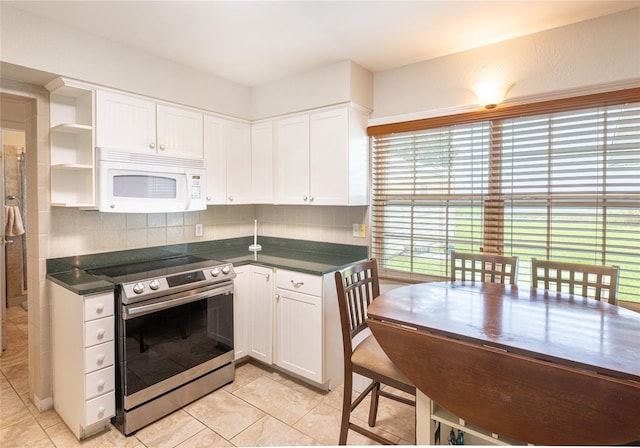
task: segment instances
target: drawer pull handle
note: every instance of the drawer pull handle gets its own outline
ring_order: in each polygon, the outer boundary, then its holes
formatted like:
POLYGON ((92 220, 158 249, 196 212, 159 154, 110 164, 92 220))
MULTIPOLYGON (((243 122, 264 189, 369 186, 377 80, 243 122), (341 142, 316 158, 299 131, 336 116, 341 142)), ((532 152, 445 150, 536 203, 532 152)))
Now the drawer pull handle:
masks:
POLYGON ((97 363, 98 365, 102 365, 104 361, 105 357, 104 354, 99 354, 97 358, 97 363))
POLYGON ((291 284, 295 287, 300 287, 304 285, 304 282, 300 281, 297 282, 293 280, 291 280, 291 284))
POLYGON ((97 411, 98 418, 99 417, 103 417, 104 415, 105 410, 104 406, 100 406, 97 411))
POLYGON ((97 384, 97 389, 98 391, 102 391, 103 390, 105 385, 105 381, 103 380, 99 380, 97 384))
POLYGON ((99 314, 103 312, 104 310, 104 304, 101 303, 96 306, 96 312, 99 314))
POLYGON ((103 339, 105 332, 105 330, 103 329, 99 329, 97 332, 97 338, 99 339, 103 339))

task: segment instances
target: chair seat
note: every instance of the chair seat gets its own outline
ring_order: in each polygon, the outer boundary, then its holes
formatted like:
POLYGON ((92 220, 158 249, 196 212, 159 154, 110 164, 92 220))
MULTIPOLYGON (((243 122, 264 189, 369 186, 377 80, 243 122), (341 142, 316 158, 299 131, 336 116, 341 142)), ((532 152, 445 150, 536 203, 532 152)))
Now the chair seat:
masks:
POLYGON ((351 358, 355 370, 357 370, 356 366, 375 372, 398 381, 405 384, 411 385, 412 383, 393 363, 386 354, 374 337, 370 335, 363 340, 353 351, 351 358))

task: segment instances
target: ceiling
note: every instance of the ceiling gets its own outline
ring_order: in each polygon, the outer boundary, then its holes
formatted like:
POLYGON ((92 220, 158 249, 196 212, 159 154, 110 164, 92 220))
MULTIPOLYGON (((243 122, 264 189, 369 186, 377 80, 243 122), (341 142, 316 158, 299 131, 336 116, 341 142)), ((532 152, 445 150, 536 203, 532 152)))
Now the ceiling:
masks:
POLYGON ((6 4, 167 59, 248 86, 255 86, 344 60, 351 60, 374 73, 601 16, 640 6, 640 1, 485 1, 481 0, 463 1, 448 0, 380 1, 175 1, 17 1, 1 0, 6 4))

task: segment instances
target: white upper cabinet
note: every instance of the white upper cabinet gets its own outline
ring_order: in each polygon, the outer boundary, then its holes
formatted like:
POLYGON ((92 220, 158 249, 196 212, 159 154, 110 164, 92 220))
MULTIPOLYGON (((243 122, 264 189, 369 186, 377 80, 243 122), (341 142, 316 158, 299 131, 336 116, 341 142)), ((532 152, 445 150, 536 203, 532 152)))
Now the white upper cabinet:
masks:
POLYGON ((366 131, 368 120, 368 112, 352 107, 344 107, 336 109, 318 112, 310 114, 310 160, 309 191, 310 201, 317 205, 366 205, 368 201, 369 146, 366 131))
POLYGON ((251 200, 252 204, 270 204, 274 202, 274 193, 273 160, 274 156, 273 145, 273 121, 266 121, 268 122, 255 123, 251 125, 251 200))
POLYGON ((203 113, 183 108, 157 103, 151 100, 108 91, 97 91, 96 124, 96 146, 131 151, 163 154, 180 157, 203 158, 203 113))
POLYGON ((97 91, 97 118, 96 143, 98 147, 103 147, 142 152, 156 152, 156 106, 154 102, 140 98, 127 96, 111 92, 97 91))
POLYGON ((141 96, 71 83, 61 78, 46 85, 51 92, 51 122, 52 206, 95 207, 95 147, 118 150, 206 160, 207 174, 207 205, 260 204, 355 206, 368 204, 369 178, 369 144, 366 132, 369 111, 352 104, 344 104, 252 123, 240 119, 230 118, 141 96))
POLYGON ((203 158, 203 113, 181 108, 159 104, 157 107, 157 142, 156 146, 160 153, 164 153, 182 157, 203 158))
POLYGON ((246 204, 251 203, 251 137, 249 124, 206 115, 204 119, 204 153, 207 169, 207 204, 211 205, 220 204, 246 204))
POLYGON ((252 176, 251 163, 251 145, 250 124, 228 121, 225 127, 225 139, 227 146, 227 204, 246 204, 251 203, 251 180, 252 176))
POLYGON ((314 204, 325 205, 342 205, 349 202, 348 193, 349 165, 347 156, 348 152, 348 113, 346 109, 339 109, 325 112, 310 114, 310 152, 309 193, 314 204))
POLYGON ((325 110, 279 120, 277 129, 276 174, 276 203, 287 204, 337 205, 366 205, 368 201, 368 139, 366 133, 368 115, 365 111, 351 107, 343 107, 325 110))
POLYGON ((275 202, 281 204, 309 204, 309 114, 285 118, 277 120, 276 153, 276 178, 275 187, 276 195, 275 202))
POLYGON ((223 141, 223 130, 226 120, 218 117, 205 115, 204 120, 204 157, 206 161, 207 179, 207 187, 206 197, 208 205, 222 204, 226 204, 226 183, 227 173, 226 150, 223 141))

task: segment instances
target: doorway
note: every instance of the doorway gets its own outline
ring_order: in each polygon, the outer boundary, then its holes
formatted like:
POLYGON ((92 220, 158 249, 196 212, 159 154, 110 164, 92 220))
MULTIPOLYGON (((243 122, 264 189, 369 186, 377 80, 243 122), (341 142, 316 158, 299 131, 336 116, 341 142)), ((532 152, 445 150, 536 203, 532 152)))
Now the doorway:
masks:
POLYGON ((2 226, 0 233, 0 316, 2 320, 2 328, 0 332, 0 341, 3 358, 2 366, 8 362, 16 350, 24 351, 28 346, 27 315, 28 302, 27 297, 27 230, 26 145, 26 103, 24 99, 2 94, 0 132, 0 197, 3 201, 3 205, 0 209, 0 222, 2 226), (17 332, 14 319, 17 315, 20 319, 17 332))
POLYGON ((2 158, 4 162, 3 172, 5 201, 5 255, 6 303, 8 307, 15 306, 21 306, 27 310, 26 239, 27 218, 26 207, 26 166, 25 131, 19 131, 2 129, 2 158))

